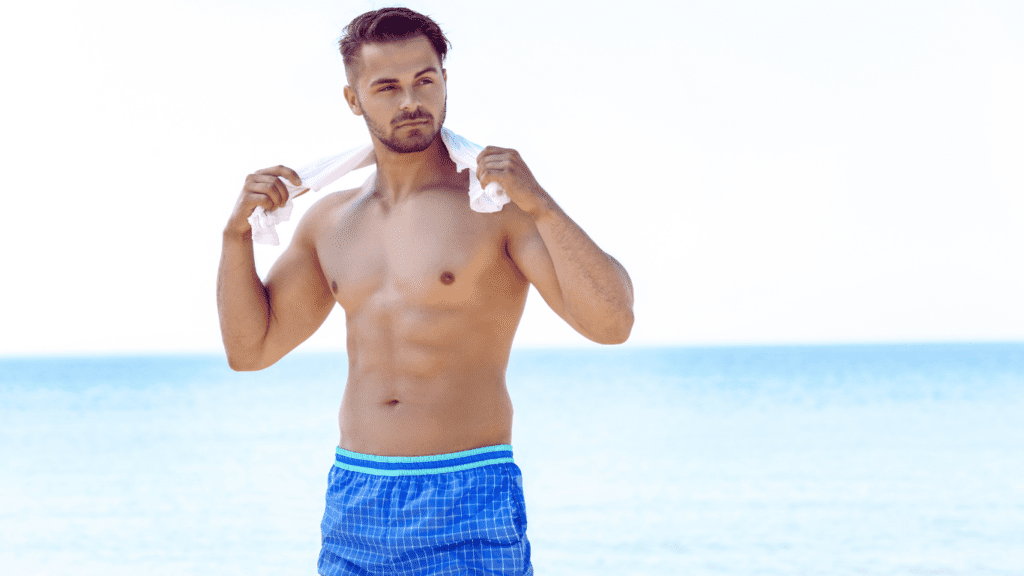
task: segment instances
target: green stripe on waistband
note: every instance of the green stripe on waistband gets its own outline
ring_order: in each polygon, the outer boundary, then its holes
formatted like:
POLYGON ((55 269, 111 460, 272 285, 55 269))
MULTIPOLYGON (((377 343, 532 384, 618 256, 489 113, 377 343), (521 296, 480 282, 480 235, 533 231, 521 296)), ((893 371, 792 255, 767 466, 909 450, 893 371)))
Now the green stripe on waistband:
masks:
POLYGON ((445 467, 416 469, 384 469, 355 466, 335 461, 335 466, 347 470, 374 475, 387 476, 420 475, 436 474, 460 471, 484 466, 486 465, 504 463, 513 463, 513 458, 495 458, 461 465, 445 467))
POLYGON ((336 448, 336 453, 350 458, 376 462, 393 463, 412 463, 441 461, 466 457, 489 452, 504 451, 512 451, 512 445, 495 445, 452 453, 436 455, 414 456, 383 456, 364 454, 345 450, 339 447, 336 448))

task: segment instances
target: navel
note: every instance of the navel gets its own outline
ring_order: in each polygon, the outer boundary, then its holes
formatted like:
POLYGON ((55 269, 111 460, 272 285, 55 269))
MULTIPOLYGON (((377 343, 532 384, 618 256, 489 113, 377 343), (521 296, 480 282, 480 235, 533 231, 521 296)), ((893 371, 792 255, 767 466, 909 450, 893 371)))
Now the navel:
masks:
POLYGON ((332 279, 331 285, 332 291, 336 294, 338 290, 337 282, 333 280, 332 279))
POLYGON ((452 284, 455 280, 455 275, 448 271, 444 271, 440 277, 440 280, 443 284, 448 285, 452 284))

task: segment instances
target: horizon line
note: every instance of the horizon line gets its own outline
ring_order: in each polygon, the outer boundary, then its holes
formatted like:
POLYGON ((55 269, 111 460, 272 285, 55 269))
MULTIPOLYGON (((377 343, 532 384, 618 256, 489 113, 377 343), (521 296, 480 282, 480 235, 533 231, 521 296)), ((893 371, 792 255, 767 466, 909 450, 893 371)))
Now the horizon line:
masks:
MULTIPOLYGON (((571 351, 589 350, 613 352, 625 350, 658 349, 712 349, 745 348, 877 347, 922 346, 1024 345, 1024 339, 1018 340, 979 339, 969 340, 922 340, 836 341, 832 342, 810 341, 771 342, 645 343, 600 346, 592 343, 544 345, 524 345, 511 347, 513 355, 516 351, 560 350, 571 351)), ((184 356, 202 357, 225 355, 222 349, 165 349, 157 350, 64 351, 50 352, 0 353, 0 361, 25 359, 29 360, 62 359, 167 357, 184 356)), ((336 354, 348 356, 344 348, 314 348, 289 352, 282 360, 294 356, 336 354)))

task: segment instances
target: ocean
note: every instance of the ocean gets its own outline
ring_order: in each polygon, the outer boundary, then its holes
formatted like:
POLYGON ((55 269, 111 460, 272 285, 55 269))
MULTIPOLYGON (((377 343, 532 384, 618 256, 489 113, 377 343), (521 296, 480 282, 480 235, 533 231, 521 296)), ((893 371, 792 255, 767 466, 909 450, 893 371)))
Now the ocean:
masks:
MULTIPOLYGON (((514 350, 507 379, 515 408, 513 446, 523 475, 534 567, 538 575, 1024 575, 1024 344, 963 344, 514 350)), ((324 492, 338 434, 336 417, 348 368, 344 354, 298 353, 259 373, 233 373, 219 355, 0 359, 0 575, 315 575, 324 492)))

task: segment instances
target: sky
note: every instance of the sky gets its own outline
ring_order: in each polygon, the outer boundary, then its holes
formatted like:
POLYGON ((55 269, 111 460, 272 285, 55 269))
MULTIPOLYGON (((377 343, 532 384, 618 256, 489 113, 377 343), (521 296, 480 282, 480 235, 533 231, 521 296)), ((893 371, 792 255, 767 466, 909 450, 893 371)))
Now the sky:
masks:
MULTIPOLYGON (((1012 2, 550 2, 475 2, 404 2, 436 19, 454 45, 448 56, 448 127, 473 141, 517 149, 545 188, 603 249, 625 265, 634 282, 636 323, 628 345, 701 345, 1024 340, 1024 4, 1012 2)), ((215 298, 221 232, 247 173, 276 164, 295 166, 369 142, 365 124, 343 104, 344 73, 335 45, 345 25, 359 13, 393 4, 372 2, 214 0, 57 2, 15 4, 0 24, 6 104, 0 113, 5 195, 0 355, 213 352, 221 349, 215 298)), ((515 346, 589 346, 532 292, 515 346)), ((338 308, 302 350, 343 349, 344 313, 338 308)), ((301 197, 292 223, 282 226, 282 247, 257 247, 257 268, 265 275, 314 196, 301 197)), ((357 186, 368 173, 359 171, 334 188, 357 186)))

